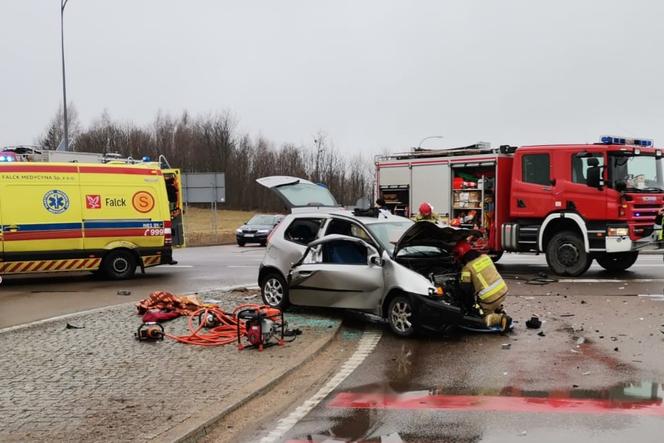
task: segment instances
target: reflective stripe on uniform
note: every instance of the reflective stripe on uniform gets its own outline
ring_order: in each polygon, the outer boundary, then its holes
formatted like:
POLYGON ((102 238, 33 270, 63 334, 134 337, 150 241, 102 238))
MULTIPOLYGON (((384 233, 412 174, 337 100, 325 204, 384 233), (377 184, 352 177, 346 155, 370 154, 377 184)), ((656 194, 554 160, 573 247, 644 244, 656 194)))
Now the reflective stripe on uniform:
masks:
POLYGON ((478 293, 478 296, 482 302, 488 301, 488 299, 502 290, 506 290, 506 284, 503 279, 499 279, 489 286, 485 288, 478 293))
POLYGON ((468 271, 462 271, 461 276, 461 280, 463 283, 467 283, 471 282, 471 273, 468 271))
POLYGON ((483 270, 492 265, 492 261, 490 257, 484 255, 480 257, 473 263, 471 265, 474 271, 478 273, 482 272, 483 270))

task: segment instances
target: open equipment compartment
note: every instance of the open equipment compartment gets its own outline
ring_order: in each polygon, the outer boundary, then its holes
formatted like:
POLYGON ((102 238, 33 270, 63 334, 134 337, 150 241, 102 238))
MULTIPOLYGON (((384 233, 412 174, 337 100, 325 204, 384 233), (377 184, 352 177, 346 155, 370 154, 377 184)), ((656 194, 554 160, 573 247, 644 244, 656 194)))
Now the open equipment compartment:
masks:
POLYGON ((495 235, 496 215, 495 195, 496 183, 496 164, 493 160, 484 162, 462 163, 455 163, 451 165, 452 172, 451 176, 452 208, 449 224, 453 226, 477 230, 483 233, 483 237, 475 242, 476 249, 488 249, 491 237, 495 235))

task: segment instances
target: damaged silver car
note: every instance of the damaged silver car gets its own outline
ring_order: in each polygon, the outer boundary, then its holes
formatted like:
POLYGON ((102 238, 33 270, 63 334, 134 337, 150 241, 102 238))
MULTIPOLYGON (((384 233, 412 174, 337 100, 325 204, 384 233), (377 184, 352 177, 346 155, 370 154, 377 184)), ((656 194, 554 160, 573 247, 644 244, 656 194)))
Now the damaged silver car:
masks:
POLYGON ((465 307, 457 289, 457 271, 451 252, 456 242, 473 234, 470 230, 439 227, 429 222, 415 222, 375 209, 350 211, 337 206, 336 201, 326 188, 305 180, 292 177, 266 177, 257 182, 277 192, 292 211, 275 230, 269 242, 259 273, 259 283, 263 300, 268 305, 284 309, 290 305, 342 308, 357 310, 385 318, 394 333, 400 336, 410 336, 420 329, 439 330, 449 325, 464 323, 483 328, 484 322, 465 307))

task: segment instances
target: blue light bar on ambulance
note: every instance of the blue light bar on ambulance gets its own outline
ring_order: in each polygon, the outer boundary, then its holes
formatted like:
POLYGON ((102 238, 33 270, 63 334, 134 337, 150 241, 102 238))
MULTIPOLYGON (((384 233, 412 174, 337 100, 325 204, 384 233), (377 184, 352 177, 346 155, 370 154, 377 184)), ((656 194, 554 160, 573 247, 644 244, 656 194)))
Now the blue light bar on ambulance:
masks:
POLYGON ((632 145, 646 147, 651 147, 654 145, 654 141, 651 139, 640 139, 630 138, 611 136, 601 136, 600 142, 604 144, 623 145, 632 145))
POLYGON ((14 158, 10 156, 0 155, 0 162, 10 162, 14 161, 14 158))

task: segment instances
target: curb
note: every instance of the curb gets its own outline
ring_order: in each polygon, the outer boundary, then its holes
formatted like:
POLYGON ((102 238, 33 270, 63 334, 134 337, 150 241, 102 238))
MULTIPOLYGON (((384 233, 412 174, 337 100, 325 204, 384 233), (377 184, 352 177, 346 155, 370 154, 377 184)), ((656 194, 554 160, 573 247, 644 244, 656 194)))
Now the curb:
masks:
MULTIPOLYGON (((22 330, 37 326, 59 321, 66 320, 80 316, 102 312, 108 309, 121 306, 135 305, 136 302, 126 302, 77 312, 48 318, 31 322, 8 327, 0 329, 0 334, 22 330)), ((254 283, 247 283, 249 284, 236 285, 214 289, 210 289, 200 292, 211 291, 229 292, 241 289, 259 289, 254 283)), ((192 292, 185 294, 194 294, 192 292)))
POLYGON ((308 347, 311 351, 294 360, 290 367, 281 374, 274 378, 265 382, 253 391, 246 393, 241 392, 235 397, 240 397, 229 405, 220 410, 213 406, 208 407, 203 413, 203 417, 195 417, 188 420, 190 424, 183 422, 173 428, 158 435, 149 436, 151 441, 169 441, 175 443, 192 443, 198 441, 208 433, 208 429, 214 426, 227 415, 241 407, 248 402, 268 391, 304 364, 310 361, 326 348, 338 335, 342 323, 340 320, 333 333, 318 339, 308 347))

